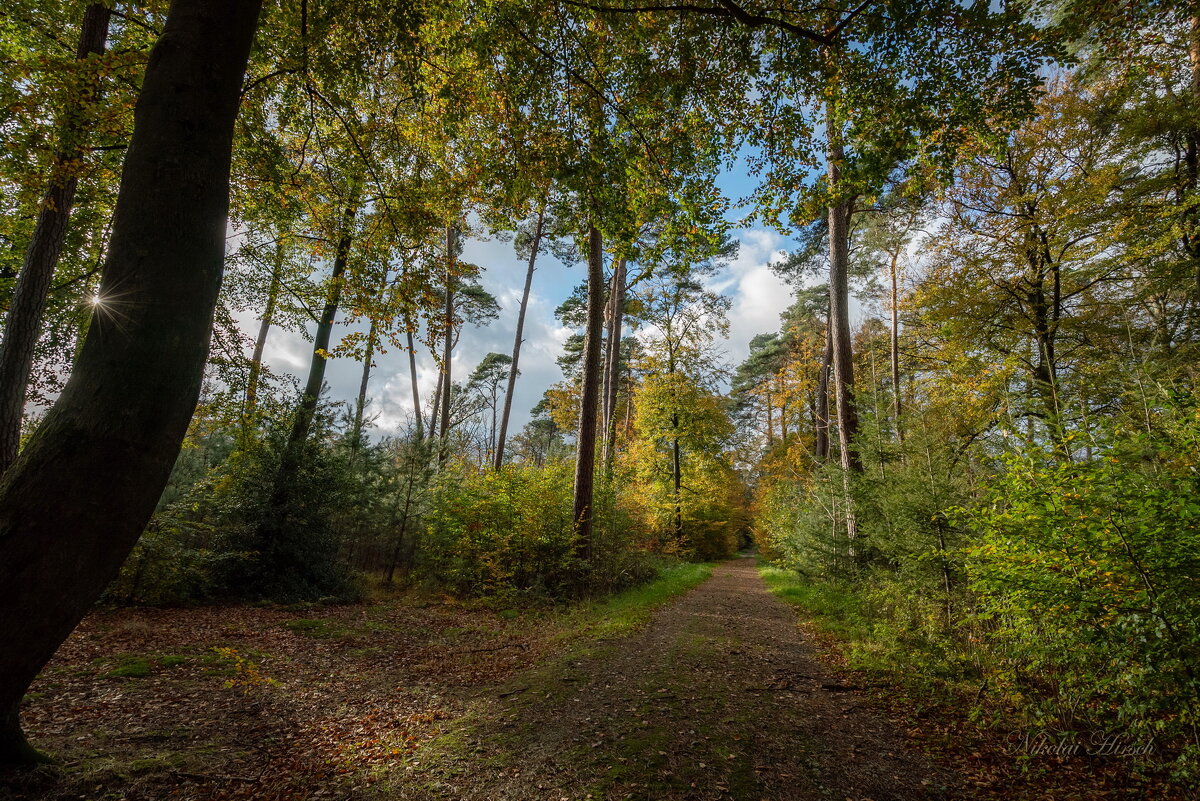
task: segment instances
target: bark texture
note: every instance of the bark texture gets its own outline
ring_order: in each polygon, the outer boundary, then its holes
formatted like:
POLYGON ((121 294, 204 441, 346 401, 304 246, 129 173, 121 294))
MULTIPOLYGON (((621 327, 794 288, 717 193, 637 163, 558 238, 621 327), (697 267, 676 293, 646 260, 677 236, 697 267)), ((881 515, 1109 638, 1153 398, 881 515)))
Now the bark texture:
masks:
POLYGON ((36 758, 19 728, 18 705, 29 684, 112 579, 149 520, 176 458, 199 394, 223 267, 233 124, 260 3, 253 0, 173 0, 163 32, 151 53, 135 114, 135 128, 125 162, 101 286, 101 294, 120 299, 119 313, 96 310, 73 372, 58 401, 0 483, 0 687, 0 764, 26 762, 36 758))
POLYGON ((626 258, 620 258, 615 266, 610 294, 610 324, 608 333, 605 371, 604 422, 603 463, 606 471, 611 470, 615 455, 616 437, 616 413, 620 372, 623 317, 626 289, 626 258))
POLYGON ((439 450, 439 463, 445 460, 447 453, 447 441, 450 425, 451 404, 453 391, 451 366, 453 344, 455 296, 454 292, 455 276, 454 264, 457 251, 456 228, 449 225, 446 232, 446 280, 444 318, 445 334, 443 349, 441 408, 440 435, 442 444, 439 450))
MULTIPOLYGON (((853 388, 854 383, 849 312, 848 271, 849 267, 848 234, 849 203, 840 203, 829 208, 830 290, 830 313, 829 320, 833 389, 842 469, 855 473, 862 471, 861 458, 854 443, 858 428, 858 419, 853 388)), ((837 174, 836 162, 841 160, 841 148, 834 146, 835 157, 830 160, 830 173, 837 174)))
POLYGON ((588 299, 582 371, 581 401, 574 487, 574 518, 578 540, 578 551, 584 560, 591 558, 594 473, 597 426, 600 398, 600 378, 604 309, 603 244, 602 237, 596 226, 590 225, 588 236, 588 299))

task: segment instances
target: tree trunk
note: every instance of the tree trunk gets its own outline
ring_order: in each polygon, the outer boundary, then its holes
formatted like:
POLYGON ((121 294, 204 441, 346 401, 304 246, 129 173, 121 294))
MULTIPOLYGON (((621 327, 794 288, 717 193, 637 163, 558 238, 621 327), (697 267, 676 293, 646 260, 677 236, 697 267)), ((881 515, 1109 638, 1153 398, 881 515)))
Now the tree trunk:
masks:
POLYGON ((779 425, 781 440, 785 451, 787 447, 789 433, 787 425, 787 406, 786 393, 784 389, 782 379, 779 384, 778 394, 780 398, 779 407, 779 425))
POLYGON ((765 400, 767 431, 767 444, 769 450, 774 447, 774 427, 773 406, 771 388, 771 381, 769 376, 766 382, 765 400))
POLYGON ((592 512, 597 420, 599 400, 600 357, 602 352, 604 283, 603 270, 603 242, 599 230, 592 223, 588 233, 588 299, 584 351, 581 365, 582 375, 581 398, 574 491, 574 518, 576 529, 578 554, 586 561, 592 557, 592 512))
POLYGON ((135 112, 135 127, 124 165, 100 293, 120 293, 120 316, 96 309, 73 372, 60 397, 0 484, 0 683, 0 765, 38 760, 19 727, 18 706, 30 683, 113 578, 151 516, 177 456, 199 395, 224 259, 233 124, 260 4, 251 0, 173 0, 163 32, 151 53, 135 112))
MULTIPOLYGON (((59 124, 59 149, 55 154, 46 192, 41 202, 35 227, 16 282, 0 345, 0 474, 12 464, 18 453, 26 393, 47 298, 66 235, 82 161, 82 145, 85 133, 84 111, 87 105, 96 103, 100 92, 99 73, 91 71, 82 85, 78 98, 67 110, 59 124)), ((94 3, 85 10, 75 58, 80 61, 104 52, 111 12, 103 3, 94 3)))
POLYGON ((823 462, 829 458, 829 436, 830 426, 829 403, 829 377, 832 359, 832 341, 827 323, 826 340, 818 378, 815 402, 815 412, 816 422, 814 455, 818 461, 823 462))
POLYGON ((672 441, 672 474, 674 507, 673 514, 674 529, 677 542, 681 542, 683 534, 681 493, 681 452, 678 433, 679 423, 678 414, 672 414, 672 421, 673 434, 672 441))
POLYGON ((443 385, 440 434, 441 442, 438 459, 440 465, 447 456, 446 447, 450 424, 452 385, 451 361, 453 345, 454 313, 454 266, 456 251, 456 231, 453 225, 447 227, 446 236, 446 280, 444 316, 445 334, 442 371, 443 385))
MULTIPOLYGON (((845 504, 845 515, 849 557, 853 559, 856 554, 855 542, 857 535, 856 517, 851 490, 851 476, 862 472, 862 462, 854 441, 859 427, 853 390, 853 366, 848 306, 849 294, 849 252, 848 229, 852 208, 850 202, 844 200, 829 207, 830 310, 829 314, 832 366, 845 504)), ((844 157, 839 127, 827 108, 828 154, 828 172, 831 191, 838 192, 840 187, 840 165, 844 157)))
MULTIPOLYGON (((1184 205, 1183 220, 1183 243, 1185 250, 1197 264, 1194 268, 1194 274, 1196 299, 1200 302, 1200 259, 1196 259, 1200 252, 1200 231, 1197 231, 1197 209, 1189 197, 1196 189, 1200 180, 1200 127, 1193 124, 1187 129, 1185 149, 1185 182, 1184 191, 1178 194, 1179 202, 1184 205)), ((1200 16, 1192 16, 1190 23, 1189 54, 1191 100, 1193 109, 1200 100, 1200 16)))
POLYGON ((327 360, 323 353, 328 351, 334 320, 338 310, 343 281, 353 239, 353 222, 357 212, 357 199, 345 208, 342 217, 342 232, 338 242, 325 303, 315 333, 309 371, 304 390, 297 408, 292 427, 282 453, 280 465, 275 480, 268 513, 260 530, 270 549, 286 535, 286 516, 290 505, 292 488, 295 477, 303 462, 304 451, 323 385, 327 360))
POLYGON ((439 368, 438 379, 430 409, 429 432, 428 436, 432 440, 437 436, 438 426, 438 419, 441 409, 441 402, 445 373, 439 368))
POLYGON ((544 206, 539 212, 532 243, 525 282, 517 320, 512 356, 503 409, 495 448, 494 469, 499 470, 504 463, 504 450, 518 372, 519 357, 523 338, 523 330, 535 267, 544 225, 544 206))
POLYGON ((904 435, 901 417, 903 404, 900 380, 899 353, 898 292, 898 276, 897 265, 898 253, 892 255, 890 266, 891 292, 890 347, 890 362, 893 391, 893 412, 896 438, 901 445, 904 441, 904 435))
POLYGON ((352 225, 357 212, 356 202, 346 208, 343 214, 343 232, 338 242, 325 304, 315 332, 312 355, 308 377, 288 443, 289 450, 302 445, 308 436, 323 385, 327 359, 324 355, 328 350, 335 318, 339 307, 344 275, 353 241, 352 225))
POLYGON ((606 472, 611 472, 616 449, 616 411, 620 373, 623 315, 626 290, 626 258, 620 258, 615 266, 610 294, 611 310, 608 337, 607 361, 604 367, 605 372, 604 389, 604 440, 602 446, 602 461, 606 472))
MULTIPOLYGON (((862 471, 861 459, 853 441, 859 428, 853 388, 853 369, 848 304, 848 225, 850 210, 849 203, 841 203, 829 208, 830 264, 830 319, 831 358, 842 469, 855 474, 862 471)), ((836 173, 836 164, 840 157, 840 148, 832 148, 837 155, 831 161, 831 172, 836 173)))
POLYGON ((282 280, 282 271, 284 256, 283 244, 277 244, 276 258, 263 314, 250 361, 247 385, 244 417, 251 418, 257 409, 257 394, 261 378, 262 362, 266 344, 273 321, 274 313, 282 280))
POLYGON ((407 321, 406 332, 410 373, 410 379, 414 405, 414 414, 416 429, 416 436, 419 442, 424 440, 423 425, 417 374, 413 333, 411 321, 407 321))
POLYGON ((373 317, 369 328, 367 344, 363 363, 362 372, 357 400, 353 431, 353 437, 351 442, 352 452, 357 453, 361 436, 369 380, 372 369, 374 352, 378 333, 378 321, 373 317))

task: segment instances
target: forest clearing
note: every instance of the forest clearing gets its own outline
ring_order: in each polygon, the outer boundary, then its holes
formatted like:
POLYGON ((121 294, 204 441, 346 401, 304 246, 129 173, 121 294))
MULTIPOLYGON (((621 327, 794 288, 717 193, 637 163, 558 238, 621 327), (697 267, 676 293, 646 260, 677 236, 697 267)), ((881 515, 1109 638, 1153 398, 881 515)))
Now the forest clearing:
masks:
POLYGON ((647 4, 636 0, 8 0, 0 13, 0 793, 21 799, 295 798, 996 799, 1189 798, 1200 788, 1200 7, 1180 0, 837 0, 796 7, 755 0, 647 4))

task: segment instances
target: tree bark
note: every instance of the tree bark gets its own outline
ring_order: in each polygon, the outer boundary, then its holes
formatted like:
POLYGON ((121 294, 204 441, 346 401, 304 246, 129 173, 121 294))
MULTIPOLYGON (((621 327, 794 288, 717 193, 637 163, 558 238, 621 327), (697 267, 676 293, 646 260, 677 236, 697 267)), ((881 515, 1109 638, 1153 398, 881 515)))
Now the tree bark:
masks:
POLYGON ((602 461, 606 472, 611 472, 616 450, 616 411, 620 373, 623 320, 623 313, 626 291, 626 259, 622 257, 618 260, 614 270, 612 287, 610 292, 611 310, 608 338, 607 361, 605 365, 604 430, 604 440, 602 446, 602 461))
POLYGON ((438 458, 439 464, 443 462, 448 454, 446 449, 450 423, 452 384, 451 362, 453 345, 454 313, 454 266, 456 251, 456 231, 453 225, 447 227, 446 236, 446 279, 444 316, 445 334, 442 371, 443 383, 440 435, 441 441, 438 458))
POLYGON ((367 346, 365 351, 359 390, 357 399, 351 446, 353 452, 357 453, 362 430, 365 406, 369 381, 378 333, 378 320, 372 317, 368 334, 367 346))
POLYGON ((334 321, 339 307, 344 273, 346 269, 353 240, 353 222, 357 212, 357 199, 345 208, 342 217, 342 232, 336 247, 335 257, 324 307, 315 332, 309 372, 282 455, 269 504, 269 512, 261 524, 260 532, 267 548, 266 561, 274 559, 273 550, 286 537, 286 517, 291 503, 294 480, 303 463, 304 451, 323 385, 327 360, 323 353, 328 351, 334 321))
POLYGON ((824 462, 829 458, 829 433, 830 427, 829 404, 829 377, 832 359, 832 340, 827 322, 826 339, 817 384, 815 403, 815 412, 816 422, 814 454, 817 461, 824 462))
MULTIPOLYGON (((18 453, 26 393, 46 302, 65 239, 83 157, 82 147, 85 131, 84 108, 97 101, 100 91, 99 74, 92 71, 84 82, 77 100, 69 107, 59 125, 59 149, 55 154, 46 192, 41 202, 35 227, 16 282, 0 345, 0 474, 12 464, 18 453)), ((75 58, 79 61, 104 52, 111 12, 103 3, 93 3, 85 10, 75 58)))
POLYGON ((353 242, 353 222, 357 212, 356 200, 344 210, 342 221, 342 232, 337 245, 326 300, 315 333, 310 367, 305 387, 289 439, 287 450, 292 451, 302 447, 308 436, 324 382, 324 375, 328 360, 324 355, 328 350, 335 318, 339 308, 344 276, 353 242))
POLYGON ((432 439, 436 437, 438 433, 438 420, 441 409, 441 402, 445 373, 439 368, 438 378, 433 399, 431 404, 429 426, 429 438, 432 439))
POLYGON ((413 397, 417 441, 424 441, 422 416, 418 383, 413 332, 411 321, 408 321, 406 331, 411 388, 413 397))
MULTIPOLYGON (((829 207, 830 267, 830 312, 829 316, 834 393, 842 468, 851 473, 862 472, 862 463, 854 442, 859 427, 853 388, 853 368, 848 303, 849 296, 848 277, 849 258, 848 241, 849 203, 844 202, 829 207)), ((840 146, 831 145, 830 172, 836 186, 837 165, 842 157, 840 146)))
POLYGON ((673 434, 672 441, 672 471, 674 508, 673 515, 674 530, 677 541, 681 541, 683 533, 681 485, 681 451, 678 433, 679 425, 678 414, 672 414, 672 421, 673 434))
POLYGON ((101 283, 102 296, 121 297, 119 315, 96 308, 73 372, 57 402, 0 483, 0 679, 0 764, 26 763, 38 759, 19 727, 18 706, 30 683, 113 578, 151 516, 177 456, 199 395, 223 268, 233 125, 260 4, 251 0, 173 0, 162 34, 152 50, 135 113, 134 130, 126 158, 101 283))
POLYGON ((574 489, 574 518, 577 538, 577 550, 583 560, 590 560, 592 553, 592 531, 594 472, 599 394, 599 379, 604 310, 603 243, 599 230, 592 223, 588 233, 588 300, 583 355, 581 365, 582 377, 581 398, 574 489))
MULTIPOLYGON (((857 524, 851 489, 851 476, 862 473, 862 461, 855 444, 858 427, 858 419, 853 389, 853 367, 848 305, 849 297, 849 248, 848 229, 852 207, 849 201, 843 200, 830 206, 829 211, 830 305, 829 319, 832 366, 845 504, 845 517, 849 556, 852 560, 856 555, 857 524)), ((840 166, 844 158, 840 127, 827 107, 828 157, 829 189, 836 195, 840 189, 840 166)))
POLYGON ((245 406, 245 417, 252 417, 257 408, 257 393, 261 377, 262 363, 265 346, 272 325, 275 308, 281 283, 284 254, 282 244, 278 244, 275 263, 269 286, 264 310, 249 366, 245 406))
POLYGON ((898 289, 898 272, 897 268, 898 253, 892 254, 890 265, 891 293, 890 346, 890 363, 893 393, 893 410, 896 439, 901 445, 905 441, 901 416, 903 403, 900 379, 899 354, 898 289))
POLYGON ((766 381, 766 390, 764 394, 764 398, 766 411, 767 437, 767 444, 769 450, 774 447, 774 427, 773 406, 771 388, 771 381, 769 376, 766 381))
POLYGON ((493 469, 500 470, 504 461, 504 452, 510 415, 515 392, 520 352, 523 339, 523 330, 535 267, 544 225, 544 206, 539 213, 532 242, 526 277, 519 309, 510 368, 500 426, 496 441, 493 469))

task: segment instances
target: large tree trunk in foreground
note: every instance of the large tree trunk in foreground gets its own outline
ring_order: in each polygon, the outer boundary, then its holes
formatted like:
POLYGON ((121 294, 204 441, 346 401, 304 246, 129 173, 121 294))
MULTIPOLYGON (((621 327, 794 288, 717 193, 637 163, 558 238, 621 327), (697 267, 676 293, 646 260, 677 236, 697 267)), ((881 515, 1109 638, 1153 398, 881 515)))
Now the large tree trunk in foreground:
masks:
MULTIPOLYGON (((858 420, 853 391, 853 369, 848 304, 849 245, 848 232, 851 204, 845 201, 829 207, 830 296, 829 327, 836 417, 838 424, 840 463, 842 467, 848 554, 852 559, 856 555, 855 540, 857 536, 856 514, 851 491, 851 476, 862 472, 862 462, 854 441, 858 431, 858 420)), ((840 182, 839 167, 843 154, 834 125, 830 121, 829 168, 830 185, 836 190, 840 182)))
POLYGON ((588 237, 589 245, 587 264, 588 276, 588 299, 584 351, 582 361, 582 382, 574 492, 574 518, 578 540, 577 549, 583 560, 591 559, 594 471, 598 409, 600 398, 599 391, 604 309, 603 244, 601 235, 594 225, 590 225, 588 237))
POLYGON ((620 372, 623 316, 626 288, 626 258, 620 258, 615 265, 610 296, 610 323, 606 356, 604 390, 604 439, 602 449, 602 460, 606 471, 610 473, 615 455, 616 437, 616 412, 620 372))
POLYGON ((199 394, 223 267, 233 123, 260 4, 252 0, 173 0, 163 32, 151 54, 135 115, 135 128, 126 158, 101 285, 102 296, 121 298, 119 309, 96 308, 74 370, 60 398, 0 483, 0 681, 0 765, 36 760, 19 727, 18 705, 30 683, 113 578, 151 516, 177 456, 199 394))
POLYGON ((523 331, 532 281, 544 226, 544 207, 539 213, 532 242, 526 277, 517 320, 514 344, 503 410, 500 420, 500 426, 496 441, 493 469, 499 470, 503 465, 505 444, 518 371, 520 351, 523 339, 523 331))
MULTIPOLYGON (((25 399, 47 297, 65 239, 82 161, 82 143, 85 125, 82 116, 86 104, 95 103, 99 94, 99 72, 93 72, 83 84, 76 100, 67 111, 59 126, 59 151, 55 154, 48 188, 41 202, 36 223, 14 290, 0 346, 0 472, 6 470, 16 458, 19 446, 25 399)), ((88 5, 84 16, 76 53, 77 61, 104 52, 111 12, 103 3, 88 5)))

